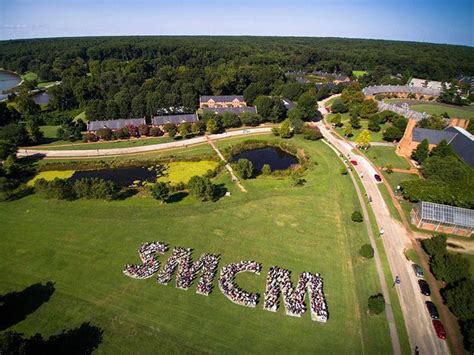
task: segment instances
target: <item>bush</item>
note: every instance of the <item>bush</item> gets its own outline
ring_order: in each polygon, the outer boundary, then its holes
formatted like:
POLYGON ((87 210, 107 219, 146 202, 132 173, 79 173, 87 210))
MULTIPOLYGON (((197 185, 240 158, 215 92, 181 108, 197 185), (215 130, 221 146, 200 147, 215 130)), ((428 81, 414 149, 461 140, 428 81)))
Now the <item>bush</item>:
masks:
POLYGON ((380 294, 373 295, 369 297, 368 302, 368 309, 370 314, 381 314, 385 309, 385 301, 383 295, 379 293, 380 294))
POLYGON ((273 127, 271 130, 272 134, 275 136, 280 136, 280 131, 277 127, 273 127))
POLYGON ((304 138, 305 139, 314 141, 317 140, 321 139, 323 137, 318 127, 304 127, 302 131, 304 138))
POLYGON ((369 118, 368 129, 371 131, 375 132, 379 132, 381 129, 381 127, 377 120, 372 118, 370 120, 369 118))
POLYGON ((354 211, 351 216, 352 221, 357 222, 359 223, 363 221, 363 217, 361 213, 358 211, 354 211))
POLYGON ((156 182, 158 183, 152 185, 150 189, 153 197, 158 200, 162 203, 169 197, 170 191, 170 187, 168 183, 162 182, 156 182))
POLYGON ((272 171, 271 172, 271 168, 269 164, 264 164, 262 168, 261 173, 264 175, 270 175, 272 171))
POLYGON ((106 140, 110 140, 112 137, 112 130, 109 128, 102 128, 96 131, 96 136, 100 139, 106 140))
POLYGON ((344 167, 340 169, 340 173, 343 175, 347 175, 348 174, 348 170, 344 167))
POLYGON ((86 142, 94 142, 98 141, 98 140, 97 136, 93 133, 85 133, 83 136, 83 141, 86 142))
POLYGON ((117 198, 118 189, 115 184, 111 181, 107 181, 102 179, 94 178, 84 178, 78 180, 74 182, 73 187, 72 185, 75 198, 113 200, 117 198))
POLYGON ((164 134, 164 132, 158 127, 151 127, 149 132, 150 136, 156 137, 163 136, 164 134))
POLYGON ((374 250, 370 244, 364 244, 360 249, 359 254, 363 257, 367 259, 370 259, 374 257, 374 250))
POLYGON ((75 198, 71 183, 69 181, 62 179, 56 178, 50 182, 44 179, 38 179, 35 183, 34 187, 37 194, 42 197, 47 199, 70 200, 75 198))
POLYGON ((138 131, 141 137, 142 136, 146 136, 148 135, 150 130, 148 125, 144 124, 142 124, 138 126, 138 131))
POLYGON ((243 179, 248 179, 252 177, 253 176, 253 172, 254 170, 252 162, 246 159, 239 159, 233 166, 234 169, 239 176, 243 179))
POLYGON ((335 99, 331 107, 331 112, 336 113, 343 113, 348 112, 348 108, 341 99, 335 99))

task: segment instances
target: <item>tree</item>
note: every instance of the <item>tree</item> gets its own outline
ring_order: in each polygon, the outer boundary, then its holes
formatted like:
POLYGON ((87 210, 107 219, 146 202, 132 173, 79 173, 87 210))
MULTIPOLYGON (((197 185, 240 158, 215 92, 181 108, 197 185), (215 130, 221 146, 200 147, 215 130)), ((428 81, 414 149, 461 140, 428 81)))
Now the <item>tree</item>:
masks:
POLYGON ((206 125, 204 122, 200 121, 196 121, 195 123, 194 121, 191 127, 191 131, 193 135, 199 135, 205 132, 206 126, 206 125))
POLYGON ((351 125, 354 129, 358 129, 361 128, 360 119, 357 115, 351 115, 350 121, 349 121, 351 125))
POLYGON ((445 139, 443 139, 438 145, 431 150, 431 154, 429 154, 433 157, 437 157, 444 158, 448 156, 452 156, 456 154, 453 151, 451 146, 449 145, 445 139))
POLYGON ((225 112, 222 116, 222 123, 225 129, 226 128, 239 127, 241 126, 241 122, 239 118, 235 113, 231 112, 225 112))
POLYGON ((29 141, 33 144, 37 144, 40 143, 43 137, 43 134, 39 127, 39 125, 33 120, 31 119, 26 121, 25 127, 28 137, 29 141))
POLYGON ((8 142, 16 146, 26 145, 29 143, 28 134, 26 130, 24 125, 20 123, 12 123, 3 127, 0 131, 0 139, 8 142))
POLYGON ((370 146, 371 138, 370 132, 367 130, 362 130, 355 140, 356 144, 360 147, 364 149, 368 148, 370 146))
POLYGON ((429 152, 429 141, 425 138, 416 148, 416 149, 412 151, 411 158, 418 162, 420 164, 421 164, 428 158, 429 152))
POLYGON ((270 119, 272 115, 273 103, 274 105, 272 98, 268 96, 261 96, 257 97, 254 103, 254 104, 257 108, 259 114, 266 120, 270 120, 270 119))
POLYGON ((301 95, 298 100, 297 108, 302 114, 302 119, 305 121, 311 119, 315 117, 318 110, 318 106, 316 97, 312 94, 310 92, 306 92, 301 95))
POLYGON ((434 179, 446 182, 453 182, 466 181, 472 176, 472 172, 470 168, 465 163, 454 156, 448 156, 444 158, 441 158, 437 156, 427 158, 424 162, 422 172, 424 176, 428 179, 434 179))
POLYGON ((291 100, 295 100, 303 93, 304 87, 304 86, 297 82, 292 82, 285 84, 281 92, 282 96, 291 100))
POLYGON ((252 177, 253 175, 254 168, 252 162, 247 159, 240 159, 233 165, 234 169, 237 173, 242 179, 248 179, 252 177))
POLYGON ((313 141, 321 139, 323 137, 321 132, 319 128, 315 126, 313 127, 304 127, 302 131, 303 135, 304 135, 304 139, 311 140, 313 141))
POLYGON ((292 134, 292 129, 291 131, 290 123, 289 119, 287 119, 283 121, 280 127, 279 135, 283 138, 291 138, 292 134))
POLYGON ((301 133, 302 129, 304 126, 304 122, 303 118, 304 116, 302 112, 297 108, 296 109, 292 109, 288 111, 288 120, 290 125, 290 129, 295 133, 297 134, 301 133))
POLYGON ((368 301, 368 305, 369 313, 372 314, 381 314, 385 309, 385 302, 384 297, 383 295, 379 293, 380 294, 373 295, 369 297, 368 301))
POLYGON ((353 129, 351 124, 350 123, 346 123, 344 126, 344 128, 343 132, 346 137, 349 137, 353 135, 353 129))
POLYGON ((356 211, 354 211, 351 216, 351 220, 355 222, 359 223, 363 221, 363 217, 361 213, 362 212, 356 211))
POLYGON ((221 122, 218 118, 210 118, 206 123, 206 127, 208 132, 212 134, 218 133, 222 131, 222 127, 221 122))
POLYGON ((342 122, 342 117, 339 113, 337 114, 336 114, 332 117, 331 122, 337 127, 341 127, 343 125, 342 122))
POLYGON ((359 254, 363 257, 367 259, 370 259, 374 257, 374 250, 370 244, 363 244, 359 251, 359 254))
POLYGON ((398 129, 397 127, 391 126, 392 127, 388 127, 383 133, 383 139, 386 141, 397 141, 401 139, 403 135, 403 132, 398 129))
POLYGON ((188 184, 188 188, 191 195, 196 197, 203 201, 207 201, 212 200, 215 198, 216 191, 216 187, 212 183, 209 178, 205 177, 198 176, 194 176, 190 178, 188 184))
POLYGON ((272 171, 271 172, 271 168, 269 164, 264 164, 261 171, 262 175, 270 175, 272 171))
POLYGON ((362 118, 368 118, 372 115, 378 112, 378 106, 376 102, 377 101, 375 101, 371 99, 367 99, 362 102, 359 114, 362 118))
POLYGON ((348 108, 344 102, 342 101, 344 100, 337 98, 339 99, 335 99, 331 106, 331 112, 336 113, 343 113, 348 112, 348 108))
POLYGON ((158 183, 152 185, 151 187, 151 191, 152 195, 155 199, 159 200, 161 204, 169 197, 170 192, 170 188, 168 183, 162 182, 156 182, 158 183))
POLYGON ((381 129, 381 127, 377 119, 371 118, 369 119, 368 128, 369 130, 375 132, 379 132, 381 129))
POLYGON ((470 320, 474 319, 474 298, 472 297, 474 293, 474 280, 464 280, 451 287, 448 287, 442 291, 442 293, 447 305, 452 312, 457 317, 462 320, 470 320))
POLYGON ((422 240, 421 244, 426 253, 431 256, 438 255, 443 255, 446 253, 447 239, 445 235, 441 234, 437 234, 431 238, 422 240))
POLYGON ((243 124, 249 126, 258 126, 261 122, 262 121, 261 116, 250 112, 245 112, 241 114, 240 119, 242 123, 243 124))
POLYGON ((3 160, 5 160, 8 156, 16 154, 16 153, 18 149, 16 145, 12 143, 5 140, 0 140, 0 161, 3 160))

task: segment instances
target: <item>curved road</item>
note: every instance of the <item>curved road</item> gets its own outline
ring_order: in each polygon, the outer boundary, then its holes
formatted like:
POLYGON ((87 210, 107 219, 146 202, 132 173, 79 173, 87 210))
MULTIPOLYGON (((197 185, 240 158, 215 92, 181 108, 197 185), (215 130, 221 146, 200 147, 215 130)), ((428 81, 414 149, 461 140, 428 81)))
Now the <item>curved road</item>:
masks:
POLYGON ((126 154, 134 154, 146 152, 185 147, 196 144, 204 143, 208 143, 208 137, 211 141, 233 137, 244 136, 253 134, 266 133, 271 132, 271 127, 255 127, 257 128, 252 128, 237 130, 205 136, 201 136, 193 138, 165 143, 135 147, 123 148, 100 149, 78 150, 51 150, 31 149, 23 148, 18 150, 18 156, 27 156, 41 154, 48 158, 75 157, 81 157, 114 156, 126 154))
MULTIPOLYGON (((354 167, 359 176, 363 176, 361 181, 367 193, 372 199, 372 206, 378 227, 385 229, 382 238, 381 236, 392 274, 400 276, 401 284, 395 285, 400 302, 412 350, 418 345, 421 354, 450 354, 446 341, 439 339, 435 332, 424 302, 430 299, 420 293, 417 279, 412 268, 412 264, 405 256, 404 252, 412 243, 409 235, 402 224, 393 219, 387 206, 377 186, 378 182, 373 178, 376 171, 368 159, 360 155, 354 155, 351 150, 355 148, 352 144, 338 138, 321 121, 317 124, 326 140, 345 156, 357 161, 358 165, 354 167)), ((324 116, 328 113, 324 105, 326 100, 319 103, 319 109, 324 116)))

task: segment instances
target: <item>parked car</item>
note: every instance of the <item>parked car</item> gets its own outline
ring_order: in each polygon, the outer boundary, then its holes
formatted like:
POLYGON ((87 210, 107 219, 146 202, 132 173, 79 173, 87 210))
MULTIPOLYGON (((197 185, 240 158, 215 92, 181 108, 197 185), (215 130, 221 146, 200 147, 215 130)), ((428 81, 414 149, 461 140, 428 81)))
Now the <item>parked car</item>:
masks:
POLYGON ((377 182, 381 182, 383 180, 381 178, 378 174, 374 174, 374 177, 377 182))
POLYGON ((352 160, 350 161, 352 165, 357 166, 358 164, 359 163, 355 160, 352 160))
POLYGON ((418 283, 420 288, 420 292, 424 295, 426 296, 430 296, 431 295, 430 288, 428 284, 425 280, 419 280, 418 283))
POLYGON ((442 323, 438 320, 432 320, 433 325, 437 334, 438 338, 442 339, 446 339, 446 334, 445 329, 442 323))
POLYGON ((413 268, 416 276, 420 278, 423 278, 424 275, 423 270, 424 269, 420 268, 422 267, 416 264, 413 264, 413 268))
POLYGON ((425 303, 431 318, 436 320, 439 319, 439 314, 436 306, 430 301, 426 301, 425 303))

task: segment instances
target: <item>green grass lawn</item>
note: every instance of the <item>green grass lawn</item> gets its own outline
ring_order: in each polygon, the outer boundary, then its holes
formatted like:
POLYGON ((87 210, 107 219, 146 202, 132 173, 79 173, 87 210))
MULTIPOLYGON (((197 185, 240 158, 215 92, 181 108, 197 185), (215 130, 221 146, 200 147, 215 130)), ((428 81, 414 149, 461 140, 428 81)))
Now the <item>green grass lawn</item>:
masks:
POLYGON ((38 83, 37 87, 40 88, 44 88, 54 83, 55 83, 55 81, 51 81, 49 82, 42 82, 38 83))
POLYGON ((173 185, 180 183, 188 183, 189 179, 194 176, 201 176, 206 174, 209 170, 213 170, 217 167, 218 163, 217 161, 211 161, 201 160, 203 161, 193 162, 183 161, 177 162, 173 162, 166 164, 166 173, 167 174, 157 179, 160 181, 168 182, 173 185))
POLYGON ((56 139, 57 135, 57 131, 60 126, 58 125, 56 126, 40 126, 40 130, 43 132, 44 138, 52 139, 56 139))
MULTIPOLYGON (((248 193, 241 193, 224 173, 214 181, 225 185, 233 195, 212 203, 196 202, 188 197, 180 202, 160 205, 158 201, 139 195, 120 201, 109 202, 80 200, 72 202, 44 200, 34 195, 0 205, 0 222, 2 229, 0 256, 0 293, 19 291, 35 283, 53 281, 56 289, 51 299, 10 329, 30 336, 38 332, 46 337, 89 321, 103 330, 103 341, 99 348, 100 353, 153 353, 201 352, 212 353, 301 353, 362 353, 369 354, 392 353, 386 315, 372 316, 367 315, 367 298, 380 290, 374 262, 362 260, 357 253, 362 245, 368 243, 365 225, 351 222, 351 212, 360 209, 349 177, 339 174, 341 164, 330 149, 321 142, 306 141, 298 137, 290 141, 305 149, 312 162, 305 174, 306 183, 304 187, 292 188, 288 179, 265 177, 243 181, 248 193), (237 276, 237 282, 245 289, 263 294, 266 274, 270 266, 276 265, 293 270, 293 282, 301 271, 320 272, 323 277, 330 318, 326 325, 311 321, 308 312, 301 318, 287 317, 282 307, 275 313, 263 311, 261 301, 255 309, 234 305, 219 292, 216 279, 214 292, 208 297, 195 294, 194 287, 187 291, 175 289, 173 281, 167 286, 158 285, 154 279, 136 280, 125 277, 121 271, 124 264, 140 262, 137 252, 141 242, 159 240, 171 245, 194 248, 194 258, 206 251, 222 255, 220 266, 241 260, 257 260, 263 264, 262 275, 244 274, 237 276)), ((169 254, 160 257, 163 263, 169 254)))
POLYGON ((86 117, 86 112, 84 111, 82 112, 76 116, 75 115, 74 121, 81 120, 85 122, 87 122, 86 117))
POLYGON ((386 166, 387 164, 391 164, 393 168, 406 169, 410 169, 409 163, 402 157, 398 156, 395 152, 396 147, 382 146, 371 146, 366 152, 366 154, 371 161, 377 166, 381 167, 382 166, 386 166))
POLYGON ((394 191, 398 185, 403 181, 419 179, 419 176, 415 174, 403 173, 397 172, 393 172, 389 174, 385 171, 384 170, 383 174, 385 178, 388 182, 394 191))
POLYGON ((415 111, 421 112, 425 112, 429 114, 433 114, 442 115, 445 111, 451 117, 470 119, 474 118, 474 111, 464 109, 460 107, 450 106, 431 104, 417 104, 415 105, 411 105, 410 108, 415 111))
POLYGON ((352 73, 354 76, 358 78, 363 76, 367 74, 367 71, 359 70, 354 70, 352 73))
POLYGON ((36 73, 32 72, 29 71, 22 75, 21 76, 22 79, 28 81, 38 80, 38 75, 36 73))
MULTIPOLYGON (((385 124, 380 124, 381 129, 379 132, 375 132, 369 131, 371 136, 371 142, 384 142, 383 137, 383 130, 388 126, 385 124)), ((360 119, 361 129, 354 129, 352 137, 348 137, 348 140, 355 141, 357 137, 363 129, 368 129, 368 125, 369 121, 364 119, 360 119)), ((348 122, 350 118, 348 113, 344 113, 346 114, 342 114, 342 123, 348 122)), ((335 129, 340 135, 344 136, 344 127, 336 127, 335 129)), ((328 122, 330 122, 334 114, 328 114, 328 122)))
POLYGON ((28 181, 27 185, 30 186, 34 186, 36 180, 40 179, 44 179, 48 181, 54 180, 55 178, 66 179, 70 178, 74 173, 76 171, 72 170, 65 170, 57 171, 53 170, 51 171, 44 171, 40 172, 30 180, 28 181))
POLYGON ((93 143, 73 143, 66 141, 57 141, 50 143, 33 147, 37 149, 54 150, 85 150, 100 149, 123 148, 134 147, 171 142, 174 139, 167 137, 161 137, 141 139, 136 139, 116 141, 103 142, 93 143))

